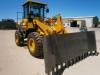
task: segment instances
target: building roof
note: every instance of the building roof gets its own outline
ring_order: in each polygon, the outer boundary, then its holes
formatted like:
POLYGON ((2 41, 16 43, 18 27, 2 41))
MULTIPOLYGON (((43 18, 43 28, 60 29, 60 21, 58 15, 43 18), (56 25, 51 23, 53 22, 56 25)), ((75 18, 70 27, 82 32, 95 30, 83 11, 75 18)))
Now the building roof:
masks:
POLYGON ((67 17, 63 19, 78 19, 89 18, 93 18, 97 16, 81 16, 79 17, 67 17))

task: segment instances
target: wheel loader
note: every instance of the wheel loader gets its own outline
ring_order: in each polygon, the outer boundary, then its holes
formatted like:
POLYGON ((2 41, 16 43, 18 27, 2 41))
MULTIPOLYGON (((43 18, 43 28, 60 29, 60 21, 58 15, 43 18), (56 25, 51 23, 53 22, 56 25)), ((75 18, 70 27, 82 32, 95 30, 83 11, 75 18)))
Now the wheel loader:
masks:
POLYGON ((46 73, 48 73, 48 75, 50 75, 50 72, 52 72, 52 75, 58 75, 62 74, 63 71, 60 71, 61 73, 58 72, 59 70, 58 65, 62 65, 60 66, 64 68, 60 70, 64 70, 67 66, 69 66, 79 61, 80 60, 85 58, 91 55, 96 55, 97 53, 96 46, 95 35, 94 31, 79 32, 75 33, 67 33, 67 29, 66 31, 62 21, 62 17, 59 15, 50 18, 46 18, 46 14, 50 11, 49 10, 46 3, 37 2, 29 1, 28 1, 23 4, 23 16, 22 20, 18 23, 16 32, 15 33, 15 41, 18 46, 24 46, 26 44, 31 55, 35 57, 40 59, 44 58, 45 59, 45 63, 46 73))
POLYGON ((62 23, 62 19, 61 16, 53 17, 49 19, 46 19, 45 16, 46 14, 44 13, 46 13, 50 10, 47 8, 47 4, 44 3, 34 2, 29 1, 27 2, 23 5, 24 13, 23 18, 20 22, 19 27, 18 25, 18 29, 15 34, 15 40, 17 45, 19 46, 23 46, 25 43, 25 39, 27 39, 27 44, 30 54, 38 58, 43 58, 43 44, 42 42, 44 37, 51 34, 64 34, 65 32, 65 30, 62 23))

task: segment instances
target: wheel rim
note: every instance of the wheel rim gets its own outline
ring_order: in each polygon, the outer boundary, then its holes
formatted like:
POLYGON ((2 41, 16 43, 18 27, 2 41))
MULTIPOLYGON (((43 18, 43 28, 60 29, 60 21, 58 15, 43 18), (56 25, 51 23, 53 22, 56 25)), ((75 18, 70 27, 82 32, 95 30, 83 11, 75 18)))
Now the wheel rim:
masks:
POLYGON ((29 49, 31 53, 35 53, 35 47, 36 49, 35 42, 32 38, 31 39, 30 37, 28 44, 29 49))
POLYGON ((16 44, 19 44, 19 37, 20 36, 16 35, 16 39, 15 40, 16 44))

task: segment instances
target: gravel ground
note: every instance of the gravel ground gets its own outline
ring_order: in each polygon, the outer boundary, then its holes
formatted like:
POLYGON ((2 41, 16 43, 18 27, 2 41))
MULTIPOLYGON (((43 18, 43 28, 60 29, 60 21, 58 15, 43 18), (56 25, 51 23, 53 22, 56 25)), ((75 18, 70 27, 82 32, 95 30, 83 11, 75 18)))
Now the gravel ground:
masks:
MULTIPOLYGON (((7 30, 3 31, 5 30, 0 30, 0 35, 1 33, 0 38, 0 75, 46 75, 45 73, 44 60, 38 59, 35 58, 30 55, 27 48, 25 47, 20 47, 16 46, 14 38, 14 32, 16 31, 12 30, 8 30, 7 32, 7 30)), ((99 56, 89 57, 86 59, 68 68, 64 71, 63 75, 100 75, 100 54, 99 56)), ((94 29, 89 29, 87 30, 92 30, 96 31, 97 48, 98 52, 100 52, 100 29, 98 28, 94 29)))

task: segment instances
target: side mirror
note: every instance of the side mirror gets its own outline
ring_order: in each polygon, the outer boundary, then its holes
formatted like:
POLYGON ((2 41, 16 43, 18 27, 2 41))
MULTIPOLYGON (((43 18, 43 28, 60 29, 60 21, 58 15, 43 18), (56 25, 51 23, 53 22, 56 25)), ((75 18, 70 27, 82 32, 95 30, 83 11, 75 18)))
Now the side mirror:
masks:
POLYGON ((49 13, 49 8, 47 8, 46 11, 46 13, 49 13))

